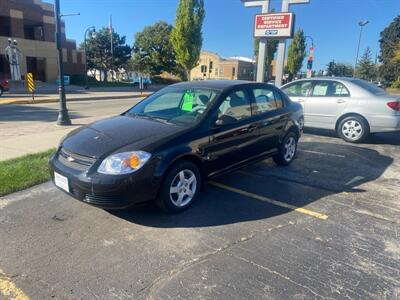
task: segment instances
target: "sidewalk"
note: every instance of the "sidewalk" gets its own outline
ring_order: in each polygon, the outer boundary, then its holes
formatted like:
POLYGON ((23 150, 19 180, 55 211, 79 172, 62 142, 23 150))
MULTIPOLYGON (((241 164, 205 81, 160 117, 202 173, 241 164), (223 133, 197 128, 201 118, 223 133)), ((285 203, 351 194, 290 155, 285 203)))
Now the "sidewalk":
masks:
MULTIPOLYGON (((104 91, 89 91, 84 90, 74 93, 69 92, 66 96, 68 101, 94 100, 117 99, 136 98, 141 97, 145 97, 151 94, 153 92, 145 91, 143 93, 136 91, 114 91, 110 92, 104 91)), ((28 94, 9 94, 5 93, 0 99, 0 105, 11 104, 29 104, 50 103, 54 103, 59 101, 59 94, 44 94, 36 95, 34 101, 32 101, 32 96, 28 94)))

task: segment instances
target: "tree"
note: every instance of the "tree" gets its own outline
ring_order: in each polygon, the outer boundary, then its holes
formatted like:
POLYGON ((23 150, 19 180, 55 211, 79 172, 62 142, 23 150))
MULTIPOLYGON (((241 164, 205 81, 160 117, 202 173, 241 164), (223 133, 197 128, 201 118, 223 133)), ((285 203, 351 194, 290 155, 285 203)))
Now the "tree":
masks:
POLYGON ((135 33, 135 40, 133 50, 133 55, 131 65, 140 67, 146 70, 152 75, 158 75, 164 72, 174 73, 176 69, 176 56, 170 38, 173 27, 162 20, 153 25, 145 27, 142 32, 135 33), (146 58, 142 58, 141 52, 146 52, 146 58))
POLYGON ((176 54, 177 63, 186 71, 187 77, 190 81, 190 72, 198 63, 202 46, 203 39, 202 36, 202 26, 205 15, 204 2, 203 0, 180 0, 177 10, 175 25, 171 35, 171 41, 176 54))
POLYGON ((398 42, 395 48, 393 57, 391 60, 391 62, 395 71, 397 77, 396 77, 394 82, 392 83, 392 87, 395 88, 400 88, 400 42, 398 42))
MULTIPOLYGON (((117 32, 113 32, 113 57, 111 51, 111 34, 108 27, 104 27, 96 33, 96 35, 87 40, 87 49, 88 67, 91 69, 97 69, 104 73, 104 79, 107 80, 107 72, 111 70, 113 71, 126 66, 127 61, 131 58, 131 48, 126 44, 125 40, 126 40, 125 36, 121 37, 117 32)), ((80 46, 82 50, 84 47, 83 42, 80 46)))
POLYGON ((376 66, 372 60, 371 48, 367 47, 362 57, 361 58, 358 62, 356 68, 356 77, 366 80, 371 81, 376 79, 377 75, 377 70, 376 66))
POLYGON ((336 63, 333 61, 327 65, 327 72, 329 76, 342 77, 352 77, 353 75, 354 68, 353 67, 351 64, 343 63, 336 63))
POLYGON ((391 85, 399 76, 400 69, 396 71, 395 65, 393 67, 392 60, 395 54, 395 49, 396 45, 400 42, 400 16, 398 16, 380 33, 380 56, 379 58, 382 63, 380 70, 380 76, 382 77, 384 85, 387 86, 391 85))
POLYGON ((306 45, 305 38, 303 30, 299 29, 298 29, 294 35, 293 41, 289 47, 288 52, 287 64, 287 68, 289 75, 289 81, 291 81, 295 75, 299 72, 302 66, 304 59, 306 56, 306 45))
MULTIPOLYGON (((273 60, 278 47, 279 41, 277 40, 269 40, 267 41, 266 52, 266 57, 265 62, 267 73, 267 78, 265 79, 269 80, 271 76, 270 71, 270 67, 273 60)), ((258 65, 258 60, 259 46, 260 40, 258 39, 254 39, 254 55, 256 59, 256 65, 258 65)))

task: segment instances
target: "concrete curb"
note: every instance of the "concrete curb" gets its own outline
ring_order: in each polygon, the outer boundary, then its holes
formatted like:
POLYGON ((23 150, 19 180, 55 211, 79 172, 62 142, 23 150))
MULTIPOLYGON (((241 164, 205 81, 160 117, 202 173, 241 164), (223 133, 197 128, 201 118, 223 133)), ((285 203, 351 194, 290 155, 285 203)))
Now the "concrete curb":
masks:
MULTIPOLYGON (((68 102, 76 101, 99 100, 123 99, 136 98, 143 98, 148 96, 152 94, 153 93, 145 93, 141 94, 126 95, 100 96, 89 97, 79 98, 73 98, 67 99, 68 102)), ((51 103, 55 103, 59 102, 59 98, 52 98, 50 99, 38 99, 34 101, 30 100, 22 99, 7 99, 1 100, 0 98, 0 105, 17 104, 34 104, 51 103)))

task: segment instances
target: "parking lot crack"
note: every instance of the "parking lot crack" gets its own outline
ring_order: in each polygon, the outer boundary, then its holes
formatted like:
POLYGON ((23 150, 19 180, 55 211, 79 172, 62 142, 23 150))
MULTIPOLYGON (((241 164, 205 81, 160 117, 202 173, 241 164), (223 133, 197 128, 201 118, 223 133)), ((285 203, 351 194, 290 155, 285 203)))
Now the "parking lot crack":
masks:
POLYGON ((289 277, 269 268, 265 266, 259 264, 251 260, 246 259, 246 258, 229 253, 228 255, 237 259, 241 260, 254 266, 258 268, 266 271, 270 273, 278 276, 283 279, 288 281, 298 286, 307 290, 311 293, 316 297, 319 297, 323 299, 327 298, 319 294, 309 287, 301 284, 293 280, 289 277))

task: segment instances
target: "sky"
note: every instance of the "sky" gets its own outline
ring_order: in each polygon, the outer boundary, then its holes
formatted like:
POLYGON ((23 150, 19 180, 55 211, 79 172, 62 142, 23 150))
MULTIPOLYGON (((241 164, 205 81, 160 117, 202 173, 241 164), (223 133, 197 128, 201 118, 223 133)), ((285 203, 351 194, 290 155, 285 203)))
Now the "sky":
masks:
MULTIPOLYGON (((356 54, 359 32, 358 21, 367 19, 370 23, 365 26, 360 49, 360 56, 368 45, 372 50, 373 56, 379 53, 379 39, 380 33, 400 12, 400 0, 310 0, 309 4, 290 5, 290 11, 296 13, 296 20, 295 27, 303 29, 306 35, 312 37, 314 41, 314 70, 325 69, 328 62, 333 61, 354 64, 356 54)), ((67 37, 82 42, 85 29, 93 25, 97 28, 108 26, 110 15, 112 15, 114 30, 121 35, 125 36, 129 45, 133 44, 135 33, 142 30, 146 26, 161 20, 174 24, 178 0, 61 0, 61 10, 63 14, 79 12, 80 16, 65 17, 67 37)), ((203 27, 203 50, 215 52, 224 57, 239 56, 253 57, 253 32, 254 14, 259 13, 261 8, 245 8, 240 0, 205 0, 206 16, 203 27)), ((280 12, 281 0, 270 0, 271 7, 280 12)), ((303 63, 303 69, 307 68, 303 63)))

